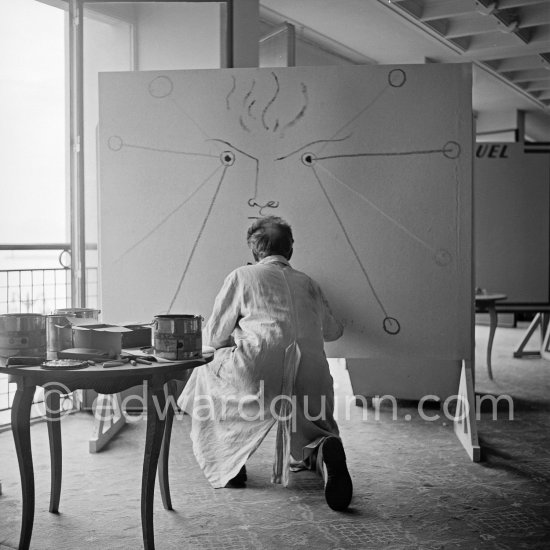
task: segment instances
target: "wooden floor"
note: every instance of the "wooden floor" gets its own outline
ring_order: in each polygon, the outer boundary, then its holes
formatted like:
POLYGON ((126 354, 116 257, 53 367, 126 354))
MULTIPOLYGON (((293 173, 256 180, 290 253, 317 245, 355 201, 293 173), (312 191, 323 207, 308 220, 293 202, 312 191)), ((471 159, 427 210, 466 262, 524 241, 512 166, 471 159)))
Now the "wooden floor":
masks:
MULTIPOLYGON (((550 530, 550 362, 539 359, 514 359, 512 353, 526 328, 498 328, 493 351, 493 382, 488 380, 484 366, 488 327, 476 328, 477 395, 510 396, 513 404, 513 421, 506 400, 501 400, 494 420, 488 401, 484 402, 478 427, 482 448, 482 462, 472 464, 453 433, 452 422, 438 409, 425 412, 440 417, 433 421, 421 420, 414 403, 400 403, 394 420, 391 408, 382 408, 378 418, 373 410, 350 407, 347 419, 345 407, 339 409, 339 420, 355 490, 351 508, 347 513, 333 512, 325 505, 320 479, 310 472, 294 473, 289 488, 270 485, 274 434, 269 435, 247 466, 249 479, 247 489, 211 489, 196 464, 189 443, 187 417, 175 421, 170 468, 174 512, 163 510, 158 490, 155 502, 156 549, 361 549, 524 549, 548 548, 550 530)), ((49 459, 46 424, 32 426, 36 487, 36 511, 31 549, 137 549, 141 548, 140 487, 145 421, 130 424, 99 454, 88 454, 88 440, 92 432, 92 417, 84 412, 63 419, 64 476, 59 514, 49 514, 49 459)), ((0 433, 0 477, 4 494, 0 498, 0 549, 17 547, 20 524, 21 502, 18 470, 11 432, 0 433)), ((340 405, 352 392, 344 366, 335 362, 333 370, 340 405)))

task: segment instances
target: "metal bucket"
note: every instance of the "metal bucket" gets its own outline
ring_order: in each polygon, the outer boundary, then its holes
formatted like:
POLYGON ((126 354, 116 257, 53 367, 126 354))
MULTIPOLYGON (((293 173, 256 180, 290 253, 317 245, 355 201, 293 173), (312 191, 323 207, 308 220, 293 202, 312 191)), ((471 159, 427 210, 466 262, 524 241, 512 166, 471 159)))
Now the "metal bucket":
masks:
POLYGON ((28 356, 46 358, 46 327, 45 316, 40 314, 2 314, 0 317, 0 358, 5 359, 9 357, 28 356))
POLYGON ((202 357, 202 317, 193 315, 156 315, 153 324, 153 343, 154 353, 160 357, 171 360, 193 359, 202 357))
POLYGON ((54 315, 47 315, 46 322, 47 359, 57 359, 59 351, 73 347, 73 340, 72 325, 69 316, 52 314, 54 315))
POLYGON ((61 308, 55 310, 53 314, 47 316, 46 330, 47 342, 47 359, 57 359, 59 351, 73 347, 72 319, 88 319, 91 321, 97 321, 100 311, 96 309, 88 308, 61 308))

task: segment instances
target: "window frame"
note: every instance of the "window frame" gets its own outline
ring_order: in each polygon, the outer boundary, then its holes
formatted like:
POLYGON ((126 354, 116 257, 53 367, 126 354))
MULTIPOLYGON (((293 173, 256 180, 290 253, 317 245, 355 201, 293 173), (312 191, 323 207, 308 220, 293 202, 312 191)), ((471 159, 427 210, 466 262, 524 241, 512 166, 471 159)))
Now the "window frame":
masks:
MULTIPOLYGON (((84 167, 85 153, 83 140, 84 132, 84 50, 83 44, 84 30, 84 7, 96 4, 121 3, 156 3, 151 0, 64 0, 64 9, 68 9, 69 67, 69 187, 71 254, 71 302, 73 307, 86 307, 86 253, 84 167)), ((225 13, 221 23, 226 25, 223 31, 222 67, 233 68, 233 0, 159 0, 163 3, 212 3, 225 4, 225 13)), ((39 0, 55 5, 59 6, 59 0, 39 0)))

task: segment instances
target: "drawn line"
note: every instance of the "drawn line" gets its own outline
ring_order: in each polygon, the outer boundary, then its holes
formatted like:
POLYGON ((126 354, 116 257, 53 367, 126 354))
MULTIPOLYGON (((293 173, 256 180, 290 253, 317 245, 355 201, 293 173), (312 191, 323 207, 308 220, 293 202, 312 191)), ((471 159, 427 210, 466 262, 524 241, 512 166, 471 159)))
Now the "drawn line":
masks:
POLYGON ((423 154, 444 153, 450 151, 446 149, 434 149, 432 150, 409 151, 401 152, 394 152, 372 153, 359 153, 343 154, 323 156, 317 156, 315 160, 322 160, 336 158, 349 158, 360 157, 383 156, 401 156, 423 154))
POLYGON ((255 177, 254 188, 255 190, 253 200, 257 197, 258 186, 259 170, 259 159, 253 156, 238 148, 229 142, 228 141, 216 138, 211 138, 208 140, 219 142, 227 145, 249 158, 255 161, 256 165, 255 172, 255 177))
POLYGON ((256 116, 252 113, 252 109, 254 106, 256 102, 256 99, 253 99, 250 103, 248 107, 247 112, 248 116, 254 120, 256 120, 256 116))
POLYGON ((171 217, 196 195, 201 188, 214 176, 214 174, 220 170, 221 166, 217 166, 215 170, 189 195, 174 209, 168 214, 156 225, 143 237, 123 253, 115 262, 115 263, 121 260, 128 254, 142 243, 147 239, 158 229, 167 222, 170 217, 171 217))
POLYGON ((338 142, 343 141, 350 138, 353 134, 349 134, 346 136, 341 138, 333 139, 326 139, 313 141, 304 145, 301 147, 283 156, 279 157, 275 159, 276 161, 283 160, 315 144, 329 142, 338 142))
POLYGON ((275 81, 276 85, 276 90, 273 96, 264 109, 263 109, 261 118, 263 126, 264 126, 265 130, 269 130, 269 128, 266 123, 265 121, 265 117, 268 109, 269 109, 276 99, 278 95, 280 88, 279 81, 277 75, 273 72, 271 73, 275 81))
POLYGON ((159 148, 147 146, 133 144, 123 143, 123 147, 146 150, 150 151, 159 152, 191 156, 197 156, 213 158, 218 158, 218 155, 215 155, 204 153, 189 152, 159 148))
MULTIPOLYGON (((387 84, 374 98, 374 99, 339 129, 332 135, 330 139, 335 138, 342 131, 346 128, 361 116, 366 111, 375 104, 382 95, 390 88, 387 84)), ((325 146, 323 146, 317 153, 321 153, 325 146)))
POLYGON ((244 122, 243 116, 241 114, 239 117, 239 121, 241 128, 247 132, 250 132, 250 130, 246 125, 244 122))
POLYGON ((245 95, 243 99, 242 104, 243 108, 245 108, 248 100, 254 89, 256 82, 254 78, 250 89, 245 95))
POLYGON ((304 102, 302 107, 293 120, 289 121, 282 129, 280 133, 280 137, 284 137, 285 131, 292 127, 304 117, 306 111, 309 104, 308 92, 306 84, 302 82, 301 85, 301 89, 304 102))
POLYGON ((229 101, 231 96, 234 92, 236 88, 236 78, 233 74, 232 76, 232 87, 228 94, 227 94, 225 99, 226 101, 226 109, 229 110, 230 108, 230 101, 229 101))
POLYGON ((319 185, 333 212, 352 251, 364 275, 373 295, 385 316, 388 317, 388 314, 378 295, 375 290, 371 280, 354 246, 353 245, 341 219, 325 188, 322 183, 320 178, 313 165, 311 168, 319 185))
POLYGON ((331 176, 334 180, 342 185, 352 192, 362 200, 368 204, 381 215, 400 229, 411 238, 416 241, 431 252, 435 253, 437 251, 418 236, 414 234, 400 223, 385 212, 359 192, 341 180, 329 170, 320 164, 319 167, 331 176))
POLYGON ((222 184, 226 172, 228 167, 226 166, 224 169, 214 194, 210 203, 204 220, 202 224, 189 256, 175 293, 171 301, 168 310, 169 314, 180 291, 195 252, 207 222, 210 216, 216 199, 222 184))
POLYGON ((170 99, 177 109, 181 111, 196 127, 203 135, 205 138, 209 139, 210 137, 202 127, 198 124, 196 120, 187 113, 172 97, 171 99, 170 99))
POLYGON ((258 162, 259 162, 257 158, 247 153, 241 149, 238 148, 228 141, 216 138, 210 138, 206 141, 213 141, 222 143, 227 145, 246 156, 258 162))

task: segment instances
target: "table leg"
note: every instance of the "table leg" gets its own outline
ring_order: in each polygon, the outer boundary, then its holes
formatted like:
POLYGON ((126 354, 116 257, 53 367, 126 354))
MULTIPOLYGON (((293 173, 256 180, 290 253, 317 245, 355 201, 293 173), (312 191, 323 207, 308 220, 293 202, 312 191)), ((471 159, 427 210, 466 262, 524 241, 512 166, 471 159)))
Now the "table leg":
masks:
POLYGON ((492 349, 494 337, 498 322, 498 316, 496 310, 494 302, 493 304, 488 304, 488 310, 490 318, 490 329, 487 350, 487 366, 488 376, 490 380, 493 380, 492 367, 491 361, 492 349))
POLYGON ((50 451, 51 469, 51 486, 49 512, 54 513, 58 512, 61 491, 62 471, 62 454, 61 431, 60 422, 61 418, 60 409, 60 394, 58 390, 45 391, 46 417, 47 421, 50 451))
POLYGON ((147 398, 147 426, 142 480, 141 511, 143 541, 145 550, 154 550, 153 505, 155 481, 158 462, 164 431, 165 423, 164 419, 165 399, 163 384, 153 381, 148 383, 147 398))
POLYGON ((26 386, 24 378, 19 380, 12 407, 11 416, 12 430, 19 466, 22 489, 22 521, 19 545, 19 550, 25 550, 29 549, 33 528, 35 500, 34 477, 30 433, 30 412, 36 386, 32 385, 26 386))
POLYGON ((167 407, 163 441, 160 453, 160 458, 158 466, 158 473, 161 496, 164 508, 167 510, 173 510, 170 493, 169 484, 169 454, 174 413, 176 386, 175 381, 169 381, 166 385, 167 407))

